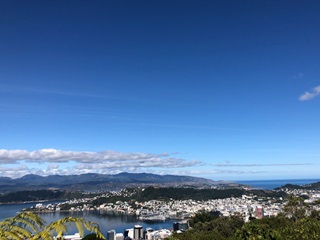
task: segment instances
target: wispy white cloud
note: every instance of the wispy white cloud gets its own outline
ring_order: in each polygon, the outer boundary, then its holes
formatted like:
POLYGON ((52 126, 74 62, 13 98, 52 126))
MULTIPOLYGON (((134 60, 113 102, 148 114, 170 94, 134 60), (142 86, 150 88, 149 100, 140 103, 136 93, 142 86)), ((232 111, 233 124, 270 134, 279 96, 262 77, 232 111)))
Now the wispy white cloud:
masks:
POLYGON ((112 151, 95 152, 79 151, 66 151, 54 149, 42 149, 33 151, 21 150, 12 150, 0 149, 0 164, 14 164, 22 161, 44 163, 59 163, 74 162, 79 164, 83 164, 95 166, 95 168, 116 168, 128 166, 137 168, 152 167, 172 168, 199 165, 200 161, 189 161, 181 158, 171 157, 172 154, 164 153, 159 154, 145 153, 128 153, 112 151))
POLYGON ((110 174, 115 174, 126 171, 129 172, 150 172, 160 174, 189 175, 199 176, 210 175, 236 175, 264 173, 265 169, 257 168, 266 166, 273 167, 296 166, 311 165, 310 163, 246 163, 234 163, 227 161, 220 163, 206 165, 200 161, 183 159, 176 157, 177 153, 162 153, 158 154, 150 153, 131 153, 111 151, 94 152, 84 151, 67 151, 55 149, 41 149, 33 151, 21 150, 20 149, 14 150, 0 149, 0 176, 6 176, 14 178, 20 177, 29 174, 36 174, 44 176, 57 174, 62 175, 91 173, 110 174), (241 168, 246 166, 247 169, 241 168))
POLYGON ((20 177, 29 173, 30 171, 30 170, 27 166, 23 165, 19 165, 15 167, 1 167, 0 165, 0 176, 3 177, 20 177))
POLYGON ((307 91, 299 97, 299 100, 302 101, 306 101, 311 99, 319 95, 320 95, 320 85, 319 85, 315 87, 314 87, 311 92, 307 91))
POLYGON ((141 160, 146 159, 152 159, 152 158, 168 156, 166 153, 162 154, 156 154, 134 153, 125 153, 110 151, 97 152, 77 151, 68 151, 53 149, 42 149, 33 151, 19 150, 12 150, 0 149, 0 162, 5 163, 11 163, 23 160, 31 162, 55 162, 55 163, 72 161, 79 162, 93 162, 116 161, 141 160))
POLYGON ((35 174, 43 176, 52 175, 65 175, 76 174, 72 168, 59 169, 59 167, 54 168, 48 167, 47 169, 33 168, 23 164, 20 164, 14 167, 1 167, 0 165, 0 176, 3 177, 18 178, 24 176, 28 174, 35 174))

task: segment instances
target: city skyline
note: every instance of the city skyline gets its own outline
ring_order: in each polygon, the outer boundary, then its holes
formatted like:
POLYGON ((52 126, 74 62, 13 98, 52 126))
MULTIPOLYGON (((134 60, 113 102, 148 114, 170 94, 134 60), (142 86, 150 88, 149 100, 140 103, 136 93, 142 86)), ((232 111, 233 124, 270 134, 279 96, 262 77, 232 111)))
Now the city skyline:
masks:
POLYGON ((30 2, 12 0, 0 2, 0 175, 16 178, 30 173, 39 175, 96 173, 111 174, 122 172, 147 172, 159 174, 189 175, 217 180, 289 179, 298 178, 317 178, 320 167, 319 115, 320 93, 320 29, 320 3, 316 1, 152 1, 90 2, 81 0, 64 2, 35 0, 30 2))

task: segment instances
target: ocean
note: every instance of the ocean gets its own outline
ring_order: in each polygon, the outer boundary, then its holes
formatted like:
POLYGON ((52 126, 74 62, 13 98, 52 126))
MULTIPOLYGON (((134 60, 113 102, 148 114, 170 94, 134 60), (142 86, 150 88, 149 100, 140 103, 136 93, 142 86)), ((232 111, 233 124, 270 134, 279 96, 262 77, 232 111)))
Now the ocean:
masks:
POLYGON ((275 188, 280 187, 286 184, 289 184, 302 185, 317 182, 319 182, 320 180, 320 179, 280 179, 276 180, 249 180, 235 181, 238 183, 248 185, 258 189, 271 190, 275 188))

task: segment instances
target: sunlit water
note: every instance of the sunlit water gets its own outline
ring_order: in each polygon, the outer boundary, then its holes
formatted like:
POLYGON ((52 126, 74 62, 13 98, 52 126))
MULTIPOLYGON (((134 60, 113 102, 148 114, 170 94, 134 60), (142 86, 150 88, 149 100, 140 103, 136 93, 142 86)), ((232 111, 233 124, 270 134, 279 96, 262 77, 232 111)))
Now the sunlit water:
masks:
MULTIPOLYGON (((174 220, 169 220, 162 222, 146 222, 138 220, 136 216, 132 215, 122 214, 114 214, 110 213, 106 214, 101 214, 97 211, 86 211, 82 212, 65 212, 43 213, 39 215, 48 223, 52 222, 61 218, 70 216, 83 218, 89 221, 98 223, 102 232, 106 235, 107 231, 114 229, 118 232, 123 233, 125 229, 129 228, 133 228, 137 224, 142 225, 144 229, 148 227, 155 229, 172 229, 174 220)), ((28 203, 26 204, 10 204, 0 205, 0 221, 6 218, 14 216, 22 209, 35 205, 37 203, 28 203)), ((73 234, 73 233, 77 232, 76 227, 72 225, 68 227, 68 232, 73 234)))
POLYGON ((237 181, 238 183, 248 185, 258 189, 272 190, 272 189, 283 186, 283 185, 288 184, 303 185, 320 181, 320 179, 281 179, 279 180, 250 180, 244 181, 246 180, 241 181, 237 181))

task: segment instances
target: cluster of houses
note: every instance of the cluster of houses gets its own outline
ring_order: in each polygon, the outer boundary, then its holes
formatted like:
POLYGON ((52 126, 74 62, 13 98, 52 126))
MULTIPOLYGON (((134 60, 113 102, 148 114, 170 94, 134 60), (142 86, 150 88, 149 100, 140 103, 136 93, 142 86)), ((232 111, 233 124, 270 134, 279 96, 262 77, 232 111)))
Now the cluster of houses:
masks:
MULTIPOLYGON (((67 211, 83 211, 94 210, 100 212, 110 211, 136 215, 141 220, 147 220, 164 221, 167 219, 179 219, 177 220, 187 219, 202 211, 217 212, 224 216, 241 215, 246 222, 252 217, 257 218, 261 218, 265 216, 275 216, 281 212, 286 202, 281 198, 267 197, 259 198, 254 195, 243 195, 239 198, 233 197, 229 198, 209 200, 205 201, 196 201, 191 199, 187 200, 178 200, 170 199, 169 201, 153 200, 142 202, 137 202, 129 204, 128 202, 118 201, 114 203, 105 203, 98 206, 92 206, 90 199, 78 199, 61 203, 45 205, 40 203, 35 206, 35 209, 39 211, 59 211, 61 204, 77 205, 77 207, 70 207, 67 211)), ((153 240, 164 239, 171 235, 171 231, 166 229, 154 231, 152 228, 143 229, 141 225, 136 225, 133 229, 128 229, 123 233, 117 233, 113 230, 108 231, 108 240, 143 239, 153 240)), ((320 192, 312 190, 286 189, 281 189, 289 194, 297 196, 302 196, 306 198, 305 202, 312 202, 320 199, 320 192)), ((187 225, 180 222, 180 229, 178 221, 173 227, 173 231, 182 231, 188 228, 187 225)), ((65 236, 65 240, 77 240, 79 236, 72 235, 70 236, 65 236)))

